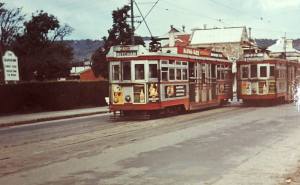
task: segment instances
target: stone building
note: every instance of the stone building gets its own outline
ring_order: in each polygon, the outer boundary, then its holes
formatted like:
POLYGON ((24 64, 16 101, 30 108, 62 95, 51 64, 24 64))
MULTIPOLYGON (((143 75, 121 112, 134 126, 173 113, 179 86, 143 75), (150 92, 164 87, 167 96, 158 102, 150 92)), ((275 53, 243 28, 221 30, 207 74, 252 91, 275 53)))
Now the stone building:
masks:
POLYGON ((212 28, 206 29, 208 28, 199 29, 197 28, 192 30, 190 41, 190 46, 197 48, 209 48, 215 51, 222 52, 229 60, 234 61, 240 59, 242 59, 245 52, 249 52, 249 50, 253 50, 253 52, 258 49, 255 43, 249 37, 246 27, 227 27, 223 28, 212 28))

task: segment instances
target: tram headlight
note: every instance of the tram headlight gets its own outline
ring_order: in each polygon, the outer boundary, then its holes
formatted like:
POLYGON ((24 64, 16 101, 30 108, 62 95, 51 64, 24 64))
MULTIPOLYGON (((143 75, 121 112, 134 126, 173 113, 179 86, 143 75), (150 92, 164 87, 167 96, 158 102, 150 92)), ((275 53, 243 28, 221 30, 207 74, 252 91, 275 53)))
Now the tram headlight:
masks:
POLYGON ((128 102, 132 101, 131 100, 131 99, 130 95, 126 95, 125 97, 125 101, 128 102))

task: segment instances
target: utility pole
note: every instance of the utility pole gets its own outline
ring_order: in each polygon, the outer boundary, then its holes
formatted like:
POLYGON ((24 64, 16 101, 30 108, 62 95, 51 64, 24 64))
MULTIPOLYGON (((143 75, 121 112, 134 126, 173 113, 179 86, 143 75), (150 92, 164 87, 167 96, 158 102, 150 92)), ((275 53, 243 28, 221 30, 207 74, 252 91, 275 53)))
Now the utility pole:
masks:
POLYGON ((131 5, 131 30, 132 28, 131 33, 131 44, 134 45, 135 45, 134 30, 135 32, 134 21, 134 12, 133 8, 134 10, 133 5, 133 1, 135 0, 130 0, 130 5, 131 3, 130 7, 131 5))
POLYGON ((286 49, 287 51, 286 40, 286 33, 285 31, 284 38, 284 44, 283 42, 284 46, 283 44, 284 48, 284 59, 286 59, 286 51, 287 53, 286 49))

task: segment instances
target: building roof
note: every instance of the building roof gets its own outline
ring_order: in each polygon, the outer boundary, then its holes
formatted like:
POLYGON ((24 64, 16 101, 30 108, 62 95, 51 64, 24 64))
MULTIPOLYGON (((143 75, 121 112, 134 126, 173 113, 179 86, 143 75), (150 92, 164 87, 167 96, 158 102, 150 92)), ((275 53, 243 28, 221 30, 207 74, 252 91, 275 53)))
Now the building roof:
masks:
POLYGON ((228 28, 223 28, 203 29, 195 29, 193 32, 191 39, 191 45, 204 44, 223 43, 233 43, 245 41, 248 41, 248 37, 246 27, 232 27, 228 28))
POLYGON ((281 38, 277 40, 275 44, 272 45, 267 49, 274 53, 283 52, 293 52, 297 53, 297 52, 299 53, 300 51, 295 49, 293 46, 293 41, 294 40, 290 39, 281 38))

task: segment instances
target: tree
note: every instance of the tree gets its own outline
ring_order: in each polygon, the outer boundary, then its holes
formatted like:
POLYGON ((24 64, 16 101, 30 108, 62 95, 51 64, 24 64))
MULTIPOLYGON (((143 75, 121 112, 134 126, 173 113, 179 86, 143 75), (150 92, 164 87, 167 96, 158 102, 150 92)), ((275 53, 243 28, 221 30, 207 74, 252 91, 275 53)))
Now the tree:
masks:
MULTIPOLYGON (((108 37, 103 37, 104 44, 97 49, 92 56, 92 68, 96 76, 101 75, 106 78, 108 77, 108 64, 106 60, 106 56, 111 46, 118 45, 122 44, 127 45, 131 44, 131 38, 132 30, 127 22, 127 20, 130 16, 129 15, 130 6, 126 5, 120 9, 114 10, 112 13, 113 23, 112 28, 108 30, 108 37)), ((144 42, 142 38, 138 36, 135 36, 135 44, 139 44, 144 45, 144 42)))
POLYGON ((7 49, 8 49, 15 40, 16 37, 20 30, 21 30, 23 21, 25 17, 25 15, 21 13, 21 9, 20 8, 12 9, 8 9, 4 8, 4 3, 0 3, 0 49, 2 50, 2 54, 7 49))
MULTIPOLYGON (((21 28, 25 15, 22 14, 20 8, 14 9, 7 9, 3 6, 6 4, 0 2, 0 59, 2 59, 2 55, 3 57, 5 51, 10 48, 21 28)), ((3 77, 3 66, 1 60, 0 63, 0 82, 4 80, 3 77)))
POLYGON ((67 25, 61 26, 57 18, 54 16, 40 10, 37 14, 33 14, 31 20, 24 23, 24 33, 18 37, 16 42, 14 48, 18 56, 19 56, 21 76, 23 80, 31 80, 36 79, 40 80, 49 79, 55 79, 60 77, 64 77, 68 75, 70 67, 69 63, 70 63, 73 57, 72 49, 63 42, 64 37, 70 34, 73 29, 67 25))

